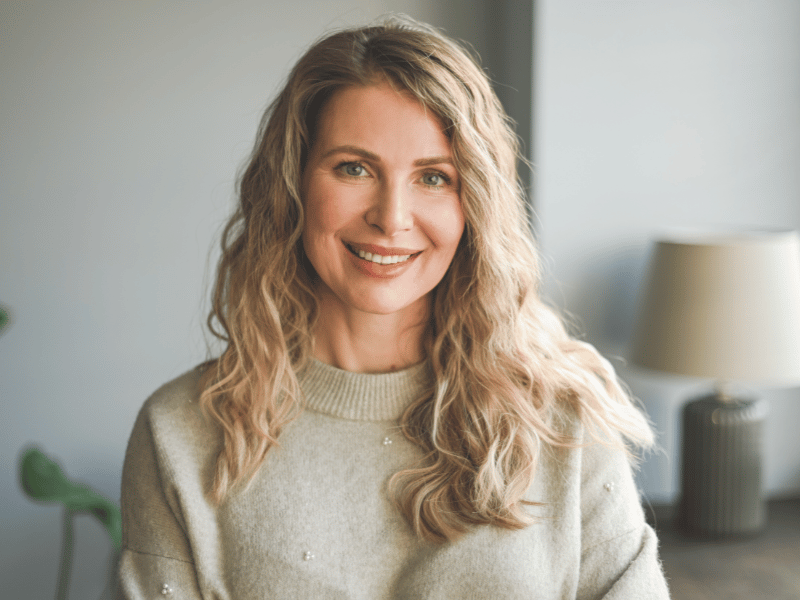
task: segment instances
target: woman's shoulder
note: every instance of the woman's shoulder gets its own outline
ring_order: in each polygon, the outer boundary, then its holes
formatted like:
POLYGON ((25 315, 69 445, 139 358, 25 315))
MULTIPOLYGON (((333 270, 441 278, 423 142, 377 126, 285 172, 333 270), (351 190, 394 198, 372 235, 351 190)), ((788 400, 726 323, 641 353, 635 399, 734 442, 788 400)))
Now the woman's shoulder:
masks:
POLYGON ((607 430, 599 430, 581 419, 576 413, 572 412, 564 427, 574 444, 568 451, 572 456, 571 462, 584 484, 589 480, 604 476, 616 479, 616 474, 620 473, 624 475, 631 473, 633 468, 636 464, 639 451, 635 445, 627 441, 622 432, 610 426, 607 430))
POLYGON ((154 391, 144 403, 143 410, 152 412, 180 410, 188 405, 198 406, 198 401, 201 393, 200 380, 203 364, 187 371, 164 384, 154 391))
POLYGON ((134 427, 134 435, 145 436, 156 446, 175 448, 180 447, 201 447, 212 443, 217 438, 217 432, 211 421, 204 416, 199 405, 201 390, 200 378, 202 373, 201 367, 196 367, 184 373, 161 386, 144 402, 134 427))
POLYGON ((581 489, 580 496, 586 501, 587 495, 603 497, 610 489, 623 490, 627 493, 635 492, 632 475, 637 462, 638 454, 637 448, 626 441, 620 431, 610 428, 606 431, 597 431, 584 421, 576 410, 566 409, 560 414, 554 427, 555 431, 562 437, 563 445, 544 445, 542 455, 542 466, 547 465, 554 472, 556 480, 563 483, 569 481, 576 491, 581 489))

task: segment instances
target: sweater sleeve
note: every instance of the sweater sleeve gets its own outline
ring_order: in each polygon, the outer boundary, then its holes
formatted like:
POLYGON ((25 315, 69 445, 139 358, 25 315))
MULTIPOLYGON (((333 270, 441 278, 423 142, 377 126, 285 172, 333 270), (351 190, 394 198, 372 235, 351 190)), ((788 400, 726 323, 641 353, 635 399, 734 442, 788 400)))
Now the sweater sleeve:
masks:
POLYGON ((623 452, 598 445, 584 449, 582 461, 581 498, 581 522, 582 540, 581 565, 577 600, 619 600, 637 598, 652 600, 669 600, 669 593, 657 552, 657 539, 653 530, 646 524, 628 459, 623 452))
POLYGON ((175 497, 168 466, 161 456, 154 439, 152 422, 147 403, 137 418, 127 449, 122 478, 121 503, 123 526, 123 546, 120 558, 118 594, 120 600, 141 600, 159 597, 189 599, 201 599, 195 566, 178 503, 175 497))

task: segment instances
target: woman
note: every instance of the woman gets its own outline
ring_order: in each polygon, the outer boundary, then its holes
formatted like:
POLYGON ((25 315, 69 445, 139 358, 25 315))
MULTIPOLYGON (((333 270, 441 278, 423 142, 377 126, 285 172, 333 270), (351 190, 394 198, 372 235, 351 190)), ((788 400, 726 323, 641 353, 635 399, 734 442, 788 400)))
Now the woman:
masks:
POLYGON ((653 441, 647 423, 619 386, 612 369, 591 346, 569 338, 558 318, 537 297, 537 261, 516 176, 517 142, 483 72, 460 47, 431 28, 409 21, 391 20, 382 25, 339 32, 322 39, 301 58, 262 121, 254 153, 240 181, 240 204, 225 231, 209 327, 228 344, 222 356, 164 386, 146 402, 133 430, 123 476, 124 551, 120 562, 124 598, 297 598, 668 598, 657 557, 655 535, 644 522, 623 440, 645 447, 653 441))

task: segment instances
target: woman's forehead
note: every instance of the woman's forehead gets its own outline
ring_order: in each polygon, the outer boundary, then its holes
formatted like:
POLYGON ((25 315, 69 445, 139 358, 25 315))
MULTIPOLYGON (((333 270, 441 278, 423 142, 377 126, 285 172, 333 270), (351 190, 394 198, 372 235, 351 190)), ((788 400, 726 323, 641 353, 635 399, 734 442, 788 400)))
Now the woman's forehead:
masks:
POLYGON ((318 120, 315 145, 325 146, 319 151, 326 152, 332 147, 343 145, 363 147, 368 150, 374 147, 397 151, 405 149, 409 151, 413 150, 428 155, 450 155, 450 141, 438 116, 410 94, 385 83, 363 86, 349 86, 336 91, 325 105, 318 120))

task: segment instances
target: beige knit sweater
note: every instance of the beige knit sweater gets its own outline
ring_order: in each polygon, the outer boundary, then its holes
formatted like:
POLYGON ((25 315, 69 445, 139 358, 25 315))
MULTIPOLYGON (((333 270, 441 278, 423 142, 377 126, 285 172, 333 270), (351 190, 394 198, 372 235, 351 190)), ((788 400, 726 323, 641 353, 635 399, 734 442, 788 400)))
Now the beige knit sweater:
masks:
POLYGON ((308 407, 284 432, 247 491, 237 494, 217 508, 206 500, 222 435, 202 417, 197 405, 199 372, 193 370, 162 387, 146 402, 134 426, 127 453, 122 481, 123 549, 120 565, 120 597, 132 599, 278 600, 545 599, 611 599, 656 600, 669 597, 657 555, 657 538, 645 523, 628 462, 622 453, 597 445, 580 450, 550 450, 544 454, 528 498, 547 504, 533 511, 543 519, 519 532, 481 525, 452 544, 437 545, 418 540, 387 498, 385 487, 388 477, 419 458, 418 450, 405 440, 396 426, 404 408, 430 380, 425 364, 400 372, 378 375, 354 374, 314 361, 303 374, 302 384, 308 407))

